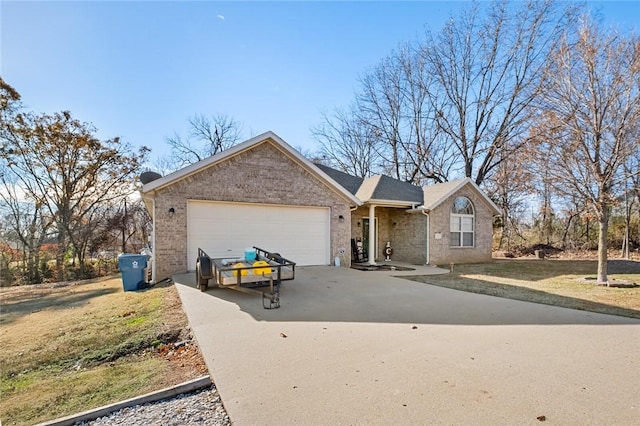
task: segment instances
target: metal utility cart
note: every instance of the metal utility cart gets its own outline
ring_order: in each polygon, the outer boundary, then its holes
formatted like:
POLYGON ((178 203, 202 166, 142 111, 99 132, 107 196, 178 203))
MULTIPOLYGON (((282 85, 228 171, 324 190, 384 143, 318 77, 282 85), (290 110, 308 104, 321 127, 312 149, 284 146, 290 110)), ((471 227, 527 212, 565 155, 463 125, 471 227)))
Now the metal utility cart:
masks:
POLYGON ((196 264, 196 284, 201 291, 207 291, 210 278, 219 288, 228 288, 250 294, 262 295, 263 307, 267 309, 280 308, 279 295, 281 281, 291 280, 295 279, 295 263, 282 257, 277 253, 272 253, 254 246, 255 252, 255 261, 248 262, 243 258, 212 258, 199 248, 196 264))

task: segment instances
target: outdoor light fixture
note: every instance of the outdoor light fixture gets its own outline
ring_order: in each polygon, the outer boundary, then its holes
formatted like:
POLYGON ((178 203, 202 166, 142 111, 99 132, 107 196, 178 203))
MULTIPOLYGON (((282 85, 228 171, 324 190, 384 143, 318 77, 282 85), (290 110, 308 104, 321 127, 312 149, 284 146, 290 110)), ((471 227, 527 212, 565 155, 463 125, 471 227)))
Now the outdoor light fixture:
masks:
POLYGON ((339 215, 338 218, 341 223, 344 222, 344 217, 343 215, 339 215))
POLYGON ((175 214, 175 210, 172 206, 168 211, 171 216, 173 216, 175 214))
POLYGON ((361 224, 358 220, 357 225, 358 228, 359 226, 360 228, 361 224))

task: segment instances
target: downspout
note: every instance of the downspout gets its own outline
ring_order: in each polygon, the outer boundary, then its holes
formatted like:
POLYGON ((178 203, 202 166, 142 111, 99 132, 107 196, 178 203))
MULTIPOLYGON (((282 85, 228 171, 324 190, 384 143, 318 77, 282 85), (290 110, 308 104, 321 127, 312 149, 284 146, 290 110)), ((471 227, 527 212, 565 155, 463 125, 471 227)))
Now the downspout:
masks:
POLYGON ((423 208, 422 212, 427 218, 427 224, 426 228, 427 234, 426 255, 426 265, 429 265, 430 261, 430 239, 431 241, 430 234, 430 217, 429 213, 425 210, 423 208))
POLYGON ((152 253, 152 283, 156 284, 157 277, 156 268, 157 264, 156 257, 156 218, 155 220, 156 213, 155 198, 152 198, 152 208, 153 212, 152 221, 152 248, 153 246, 152 253))
MULTIPOLYGON (((353 234, 352 235, 353 230, 351 226, 352 226, 352 222, 351 221, 352 217, 351 213, 355 211, 360 207, 356 205, 357 206, 351 207, 350 206, 349 223, 349 230, 350 236, 349 234, 349 239, 351 239, 353 234)), ((352 264, 353 260, 352 252, 351 251, 347 251, 348 256, 348 264, 346 260, 345 261, 345 266, 349 267, 352 264)))
POLYGON ((371 204, 369 207, 369 227, 368 262, 369 265, 375 265, 375 245, 376 247, 375 240, 375 205, 371 204))
POLYGON ((151 268, 152 272, 151 283, 154 284, 156 283, 156 264, 157 266, 156 257, 156 221, 155 217, 156 215, 155 198, 146 197, 146 199, 151 201, 152 207, 151 215, 152 221, 151 246, 152 247, 151 254, 151 268))

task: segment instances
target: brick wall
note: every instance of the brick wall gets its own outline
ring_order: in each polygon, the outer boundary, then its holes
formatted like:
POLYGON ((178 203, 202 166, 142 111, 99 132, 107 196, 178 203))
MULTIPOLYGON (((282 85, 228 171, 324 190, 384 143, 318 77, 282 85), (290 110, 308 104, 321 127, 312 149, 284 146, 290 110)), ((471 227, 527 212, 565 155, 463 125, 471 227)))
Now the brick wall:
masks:
POLYGON ((248 150, 156 191, 155 196, 155 239, 156 279, 160 280, 176 273, 186 272, 191 262, 187 260, 187 200, 203 200, 330 207, 331 223, 330 249, 331 260, 337 253, 339 248, 346 248, 346 265, 350 264, 350 220, 339 221, 338 217, 350 218, 349 203, 337 193, 309 173, 271 143, 267 142, 255 146, 248 150), (172 206, 176 212, 171 216, 168 211, 172 206))
POLYGON ((426 229, 427 217, 421 213, 409 213, 404 209, 394 209, 392 217, 392 233, 391 240, 393 251, 392 259, 395 259, 414 264, 423 265, 426 263, 426 256, 427 234, 426 229))
MULTIPOLYGON (((392 260, 394 260, 416 264, 424 264, 426 260, 426 216, 419 214, 408 214, 406 208, 398 208, 376 207, 375 216, 378 222, 378 245, 375 260, 384 261, 384 251, 387 241, 391 243, 393 251, 392 260)), ((352 212, 351 227, 351 238, 364 240, 362 221, 369 217, 369 206, 363 206, 352 212)))
POLYGON ((470 186, 466 186, 446 200, 430 213, 430 236, 431 240, 430 257, 430 264, 448 266, 449 263, 472 263, 483 262, 491 260, 493 224, 492 211, 483 199, 470 186), (474 247, 450 247, 450 215, 453 202, 457 196, 465 196, 473 203, 475 214, 475 242, 474 247), (436 233, 441 233, 441 239, 434 238, 436 233))

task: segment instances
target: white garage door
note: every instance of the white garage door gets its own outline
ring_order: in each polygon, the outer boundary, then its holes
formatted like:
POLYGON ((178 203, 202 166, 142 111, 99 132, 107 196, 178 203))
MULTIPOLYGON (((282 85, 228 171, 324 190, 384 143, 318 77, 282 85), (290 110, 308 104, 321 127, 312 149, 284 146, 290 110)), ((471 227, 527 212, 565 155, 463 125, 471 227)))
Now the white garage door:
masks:
POLYGON ((318 207, 278 206, 259 204, 199 201, 188 201, 188 263, 191 270, 195 269, 198 248, 202 248, 211 257, 242 257, 246 248, 254 246, 277 253, 299 265, 326 265, 330 263, 330 208, 318 207))

